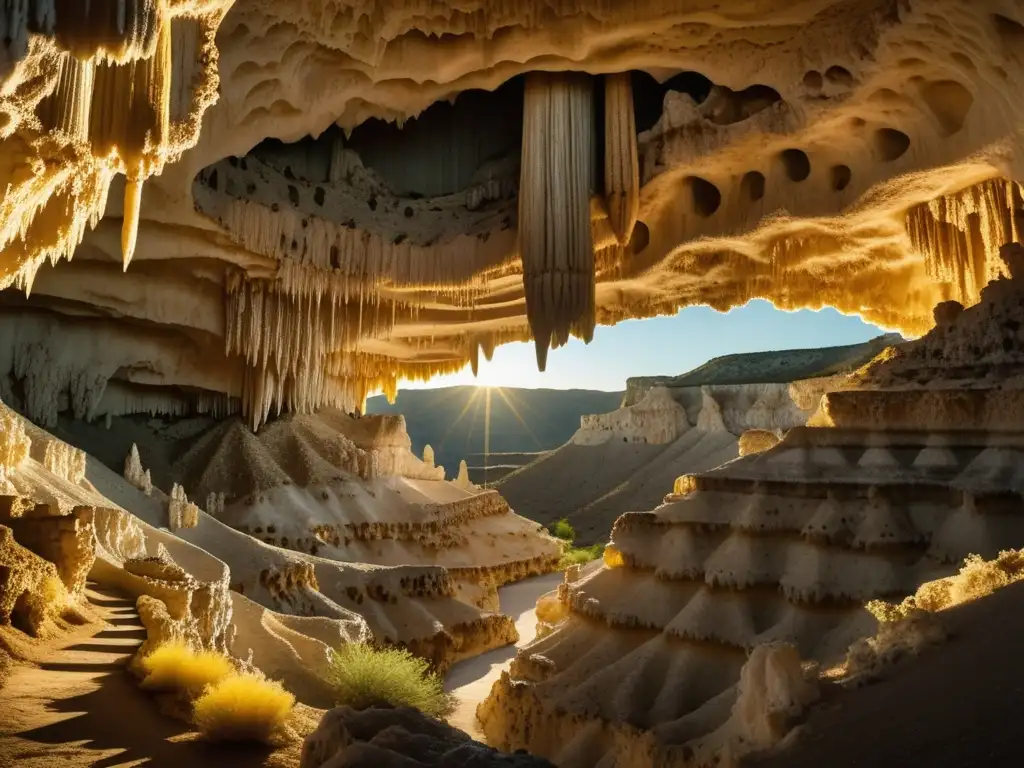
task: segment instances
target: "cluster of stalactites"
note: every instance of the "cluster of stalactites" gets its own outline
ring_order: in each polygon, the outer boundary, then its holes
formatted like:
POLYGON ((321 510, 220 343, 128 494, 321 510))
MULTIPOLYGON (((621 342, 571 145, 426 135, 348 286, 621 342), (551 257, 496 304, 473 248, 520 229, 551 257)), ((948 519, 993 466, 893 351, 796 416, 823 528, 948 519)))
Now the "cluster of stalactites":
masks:
POLYGON ((377 234, 291 209, 274 210, 260 203, 241 199, 232 199, 218 212, 211 212, 234 241, 249 251, 276 259, 296 270, 307 268, 330 273, 334 292, 349 295, 363 288, 374 290, 381 286, 413 286, 427 290, 457 290, 466 294, 467 299, 483 287, 479 275, 489 269, 500 268, 508 256, 496 241, 463 234, 449 241, 431 246, 417 246, 406 240, 386 240, 377 234))
POLYGON ((592 196, 595 189, 594 144, 597 133, 592 78, 583 74, 534 72, 528 77, 525 90, 523 143, 519 197, 519 247, 523 265, 527 317, 534 336, 539 369, 544 371, 548 349, 563 345, 572 334, 589 343, 596 324, 596 274, 621 264, 638 219, 640 188, 638 154, 631 82, 628 72, 605 77, 604 201, 598 201, 596 216, 592 196), (612 238, 602 237, 596 222, 605 219, 612 238))
POLYGON ((910 209, 906 218, 906 229, 914 249, 924 256, 928 273, 933 279, 950 285, 952 298, 966 305, 977 304, 982 288, 1001 274, 1001 263, 996 256, 1002 243, 1020 241, 1020 229, 1017 217, 1024 206, 1024 198, 1020 184, 1002 179, 995 179, 978 184, 954 194, 938 198, 910 209))
POLYGON ((13 173, 0 205, 0 245, 5 257, 0 267, 0 288, 15 282, 27 292, 42 261, 70 258, 88 227, 93 227, 104 213, 109 186, 117 173, 126 174, 122 251, 126 267, 134 252, 143 181, 158 172, 197 141, 202 113, 216 99, 217 81, 216 29, 231 3, 227 0, 206 0, 184 4, 161 0, 51 0, 47 2, 24 1, 4 4, 0 16, 10 66, 0 73, 12 80, 41 80, 47 84, 14 106, 17 119, 5 128, 0 152, 16 156, 31 174, 13 173), (171 120, 171 104, 177 98, 176 120, 171 120))

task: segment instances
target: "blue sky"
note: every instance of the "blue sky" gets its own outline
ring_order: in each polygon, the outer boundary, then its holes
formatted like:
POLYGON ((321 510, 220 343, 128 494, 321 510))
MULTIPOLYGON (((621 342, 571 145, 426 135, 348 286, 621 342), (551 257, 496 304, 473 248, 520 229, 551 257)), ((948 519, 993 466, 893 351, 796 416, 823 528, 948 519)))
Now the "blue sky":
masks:
POLYGON ((456 374, 436 378, 427 383, 401 383, 403 389, 474 385, 529 388, 623 390, 627 377, 647 375, 675 375, 685 373, 715 357, 736 353, 846 345, 865 341, 885 332, 855 317, 845 316, 833 310, 786 312, 775 309, 768 301, 757 300, 724 314, 703 306, 688 307, 674 316, 624 322, 614 326, 599 326, 589 346, 573 338, 567 346, 549 352, 546 373, 537 370, 533 343, 515 343, 498 347, 491 362, 480 359, 479 377, 474 378, 469 366, 456 374))

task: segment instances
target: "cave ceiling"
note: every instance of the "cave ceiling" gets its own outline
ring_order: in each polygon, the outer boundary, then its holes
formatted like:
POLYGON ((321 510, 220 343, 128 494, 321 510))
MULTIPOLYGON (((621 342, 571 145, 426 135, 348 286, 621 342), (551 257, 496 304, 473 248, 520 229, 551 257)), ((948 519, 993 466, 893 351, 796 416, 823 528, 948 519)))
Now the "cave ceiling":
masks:
POLYGON ((354 407, 376 388, 394 393, 398 380, 454 371, 508 341, 536 339, 538 363, 572 335, 589 341, 596 325, 666 314, 700 302, 722 310, 762 297, 785 309, 831 307, 912 335, 931 328, 933 305, 951 298, 970 305, 1002 267, 995 251, 1018 236, 1022 208, 1018 82, 1024 77, 1024 4, 1007 0, 748 0, 744 2, 584 0, 318 0, 121 0, 80 9, 80 2, 26 2, 0 12, 6 28, 0 127, 5 177, 0 334, 4 334, 0 397, 22 397, 31 416, 46 422, 65 407, 84 417, 129 413, 243 412, 254 427, 283 409, 310 410, 326 404, 354 407))

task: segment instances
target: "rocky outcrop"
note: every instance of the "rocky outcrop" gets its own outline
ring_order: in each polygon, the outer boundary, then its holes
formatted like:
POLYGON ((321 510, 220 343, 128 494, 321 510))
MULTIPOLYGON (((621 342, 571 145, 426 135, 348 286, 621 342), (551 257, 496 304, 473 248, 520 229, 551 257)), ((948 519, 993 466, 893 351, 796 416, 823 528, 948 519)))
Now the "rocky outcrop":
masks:
POLYGON ((184 640, 195 647, 227 652, 232 642, 231 603, 229 592, 229 571, 225 565, 203 551, 189 545, 173 535, 155 528, 111 503, 109 508, 97 510, 95 519, 98 556, 91 575, 99 583, 136 597, 149 636, 138 656, 143 656, 150 649, 169 639, 184 640))
POLYGON ((56 589, 60 584, 58 573, 54 564, 36 555, 16 542, 10 529, 0 524, 0 625, 8 625, 13 622, 24 630, 38 635, 51 613, 60 611, 63 607, 66 596, 62 589, 56 589))
POLYGON ((581 417, 581 428, 572 438, 574 443, 580 445, 599 444, 611 440, 659 445, 670 443, 679 438, 690 426, 686 412, 672 397, 666 388, 657 387, 649 390, 639 402, 608 414, 590 415, 581 417))
MULTIPOLYGON (((1024 324, 1019 323, 1024 282, 996 279, 982 293, 982 303, 957 314, 924 338, 888 352, 852 376, 848 388, 826 395, 811 426, 791 429, 778 445, 709 471, 684 476, 654 512, 628 512, 617 520, 601 568, 566 583, 557 595, 564 618, 552 630, 522 650, 480 711, 490 741, 505 748, 527 748, 569 767, 612 761, 622 766, 688 765, 707 748, 722 755, 721 730, 740 716, 749 746, 766 747, 786 730, 754 714, 776 711, 770 695, 761 692, 744 704, 748 681, 798 681, 792 657, 774 672, 747 670, 766 644, 791 643, 800 657, 827 665, 844 662, 849 645, 876 633, 877 621, 864 607, 870 600, 913 594, 920 585, 954 573, 968 554, 990 559, 1024 543, 1024 445, 1016 419, 1023 392, 1024 324)), ((808 699, 799 683, 781 711, 789 711, 808 699)), ((560 614, 548 605, 544 615, 560 614)))
POLYGON ((0 514, 0 524, 9 526, 19 543, 49 561, 55 564, 61 581, 70 594, 77 596, 84 594, 87 577, 95 560, 95 530, 93 521, 94 511, 87 507, 78 507, 66 516, 25 516, 13 518, 0 514))
POLYGON ((386 709, 376 708, 360 711, 347 707, 341 707, 325 713, 316 731, 305 738, 299 768, 325 768, 329 766, 345 766, 349 768, 377 768, 381 766, 428 766, 440 768, 554 768, 547 760, 523 754, 507 755, 474 741, 465 733, 410 708, 386 709))

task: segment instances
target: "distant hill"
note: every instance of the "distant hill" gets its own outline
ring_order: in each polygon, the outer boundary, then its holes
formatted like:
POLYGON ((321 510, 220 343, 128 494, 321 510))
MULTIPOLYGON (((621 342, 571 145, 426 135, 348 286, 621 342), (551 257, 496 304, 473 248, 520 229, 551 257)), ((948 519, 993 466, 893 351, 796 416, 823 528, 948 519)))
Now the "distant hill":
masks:
MULTIPOLYGON (((494 388, 490 390, 490 429, 488 467, 512 463, 517 466, 524 460, 520 455, 511 463, 494 454, 532 454, 557 448, 571 438, 579 427, 582 415, 613 411, 619 407, 624 393, 580 390, 494 388)), ((480 481, 482 473, 471 471, 475 467, 482 467, 485 450, 485 416, 488 396, 486 388, 463 386, 446 388, 400 391, 394 405, 389 405, 383 396, 371 397, 367 403, 367 414, 399 413, 404 414, 415 454, 420 455, 425 444, 430 444, 435 451, 435 462, 446 467, 449 477, 454 476, 462 459, 467 459, 474 481, 480 481)))
POLYGON ((906 341, 898 334, 886 334, 859 344, 834 347, 735 354, 718 357, 682 375, 638 377, 628 378, 626 404, 633 404, 645 392, 655 386, 664 386, 673 389, 706 385, 735 385, 761 383, 784 383, 850 372, 867 363, 885 348, 906 341))

